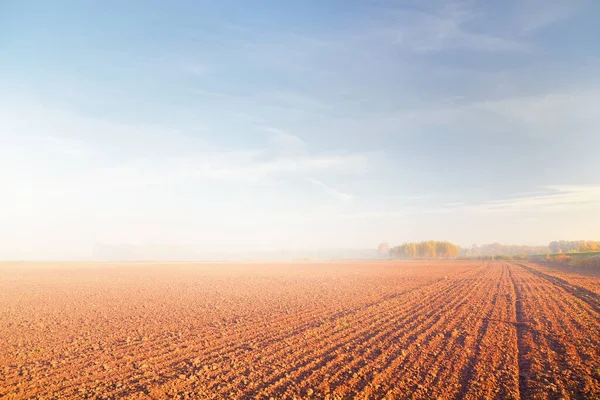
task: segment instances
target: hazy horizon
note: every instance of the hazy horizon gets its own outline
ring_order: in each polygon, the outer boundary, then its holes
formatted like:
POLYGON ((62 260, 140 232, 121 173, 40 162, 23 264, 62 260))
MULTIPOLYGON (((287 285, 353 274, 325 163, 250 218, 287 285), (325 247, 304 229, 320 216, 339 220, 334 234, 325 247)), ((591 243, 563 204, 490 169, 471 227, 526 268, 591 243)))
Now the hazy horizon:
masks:
POLYGON ((274 2, 162 3, 108 1, 100 3, 6 2, 0 5, 0 162, 2 193, 0 197, 0 259, 84 259, 93 256, 97 245, 171 246, 232 255, 248 252, 313 252, 325 249, 372 250, 385 241, 394 246, 406 241, 447 240, 463 246, 488 243, 544 245, 554 240, 600 240, 600 112, 600 52, 594 39, 600 35, 600 3, 589 1, 552 1, 527 0, 487 4, 472 2, 274 2))
MULTIPOLYGON (((367 248, 316 248, 312 249, 290 248, 204 248, 177 245, 173 246, 154 244, 131 245, 125 244, 95 245, 92 250, 76 255, 65 256, 58 254, 46 254, 38 257, 25 254, 13 253, 12 257, 1 258, 0 262, 125 262, 129 261, 138 262, 146 261, 169 262, 252 261, 284 261, 303 260, 307 261, 340 260, 370 260, 386 258, 391 256, 379 252, 377 247, 367 248)), ((556 253, 549 249, 535 249, 548 247, 548 244, 495 243, 476 243, 469 245, 458 245, 463 250, 470 250, 476 246, 480 248, 498 244, 504 248, 500 254, 510 254, 510 248, 517 248, 513 252, 517 253, 522 252, 521 247, 528 247, 537 251, 529 254, 556 253)), ((479 250, 477 254, 466 255, 473 257, 499 254, 494 251, 479 250)), ((393 243, 381 242, 380 244, 386 243, 391 247, 399 246, 404 243, 393 243)))

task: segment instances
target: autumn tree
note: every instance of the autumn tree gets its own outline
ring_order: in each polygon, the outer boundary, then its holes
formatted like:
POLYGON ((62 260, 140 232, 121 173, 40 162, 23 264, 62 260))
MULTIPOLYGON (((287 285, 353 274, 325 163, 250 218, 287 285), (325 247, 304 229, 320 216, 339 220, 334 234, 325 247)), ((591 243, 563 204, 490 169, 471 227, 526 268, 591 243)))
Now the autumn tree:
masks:
POLYGON ((549 244, 550 250, 554 253, 584 252, 600 251, 600 242, 596 241, 586 241, 582 240, 578 241, 566 241, 562 240, 560 241, 554 241, 549 244))
POLYGON ((408 242, 396 247, 392 248, 390 252, 391 256, 396 258, 411 259, 434 259, 438 258, 443 259, 447 259, 456 258, 460 253, 460 247, 449 242, 429 241, 425 241, 418 243, 412 242, 408 242))

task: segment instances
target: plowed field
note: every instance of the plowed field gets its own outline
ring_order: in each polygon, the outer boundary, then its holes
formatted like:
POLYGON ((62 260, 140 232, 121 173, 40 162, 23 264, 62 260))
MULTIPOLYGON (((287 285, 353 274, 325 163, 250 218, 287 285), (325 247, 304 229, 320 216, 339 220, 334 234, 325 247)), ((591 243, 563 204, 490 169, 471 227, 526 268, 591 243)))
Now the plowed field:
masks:
POLYGON ((561 269, 527 263, 457 262, 363 262, 264 264, 13 264, 0 265, 0 398, 12 399, 31 398, 157 398, 301 398, 538 399, 600 398, 600 274, 589 270, 561 269))

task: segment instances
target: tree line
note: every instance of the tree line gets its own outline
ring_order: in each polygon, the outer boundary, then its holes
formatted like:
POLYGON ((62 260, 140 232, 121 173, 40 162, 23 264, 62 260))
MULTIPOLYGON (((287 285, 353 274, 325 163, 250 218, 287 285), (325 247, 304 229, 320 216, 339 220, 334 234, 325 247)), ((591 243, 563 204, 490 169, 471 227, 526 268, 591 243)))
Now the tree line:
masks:
POLYGON ((463 254, 469 257, 492 256, 513 256, 523 254, 529 255, 544 254, 548 252, 548 246, 537 246, 515 245, 504 245, 497 243, 491 243, 493 244, 474 245, 469 248, 463 250, 463 254))
POLYGON ((460 254, 460 247, 452 243, 445 241, 425 241, 421 242, 408 242, 390 249, 390 256, 395 258, 412 259, 450 259, 458 257, 460 254))
POLYGON ((460 256, 468 258, 489 259, 526 259, 530 256, 536 256, 542 254, 555 253, 553 254, 584 252, 600 252, 600 241, 588 241, 584 240, 574 241, 566 241, 562 240, 552 242, 547 246, 502 245, 498 243, 480 245, 476 245, 461 249, 459 246, 447 241, 435 241, 407 242, 401 245, 390 248, 387 243, 381 243, 378 249, 379 256, 407 259, 449 259, 456 258, 460 256))
POLYGON ((600 241, 587 241, 583 240, 577 241, 566 241, 562 240, 560 241, 554 241, 549 244, 550 251, 553 253, 585 252, 589 252, 600 251, 600 241))

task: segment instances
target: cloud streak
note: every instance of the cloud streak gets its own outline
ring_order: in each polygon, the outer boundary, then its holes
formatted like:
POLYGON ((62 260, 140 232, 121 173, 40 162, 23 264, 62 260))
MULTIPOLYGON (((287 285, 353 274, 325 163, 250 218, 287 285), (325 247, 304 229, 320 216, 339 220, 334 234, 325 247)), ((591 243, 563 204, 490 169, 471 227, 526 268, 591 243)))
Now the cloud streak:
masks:
POLYGON ((600 91, 594 87, 583 90, 577 88, 567 91, 543 95, 515 97, 501 100, 476 103, 470 106, 470 110, 476 112, 480 111, 492 113, 509 123, 515 123, 521 126, 525 132, 539 136, 553 135, 575 130, 590 133, 597 131, 600 127, 600 117, 595 106, 600 100, 600 91))
POLYGON ((291 155, 304 153, 306 150, 306 143, 299 137, 291 134, 283 130, 271 127, 269 127, 264 129, 272 135, 270 139, 271 142, 276 149, 284 154, 291 155))
POLYGON ((426 207, 407 207, 397 210, 362 212, 344 215, 345 218, 359 219, 372 218, 399 218, 411 216, 454 213, 462 215, 467 214, 475 215, 492 214, 519 215, 523 213, 531 214, 569 212, 585 210, 600 210, 600 185, 551 185, 543 188, 538 194, 513 198, 493 200, 475 204, 469 204, 462 202, 451 202, 440 206, 426 207))
POLYGON ((399 46, 418 53, 427 53, 450 49, 465 49, 486 52, 529 52, 533 49, 530 43, 505 38, 485 33, 470 30, 466 27, 467 23, 477 19, 479 15, 463 5, 459 4, 452 4, 433 11, 412 11, 400 10, 396 11, 397 20, 395 26, 385 30, 395 43, 399 46))
POLYGON ((469 207, 469 209, 476 212, 489 213, 505 213, 528 212, 542 213, 549 212, 561 212, 577 210, 595 210, 600 209, 600 186, 596 185, 552 185, 546 187, 542 194, 511 199, 498 200, 487 202, 483 204, 469 207))
POLYGON ((346 202, 352 200, 353 196, 347 193, 338 190, 326 184, 319 180, 312 178, 306 178, 306 182, 307 181, 325 190, 329 194, 334 197, 342 201, 346 202))
POLYGON ((550 2, 541 0, 530 0, 521 2, 520 6, 520 19, 524 32, 531 32, 542 29, 555 23, 573 16, 583 8, 585 1, 575 0, 555 0, 550 2))
POLYGON ((535 95, 505 97, 500 99, 465 102, 454 104, 431 105, 423 108, 409 109, 356 122, 356 126, 365 123, 381 132, 392 131, 400 131, 407 135, 417 135, 431 127, 441 126, 448 128, 460 129, 462 132, 480 135, 489 132, 513 133, 534 138, 545 138, 562 137, 567 132, 585 135, 592 135, 600 129, 600 115, 594 106, 600 102, 600 89, 592 86, 584 89, 578 87, 568 88, 558 91, 535 95))

